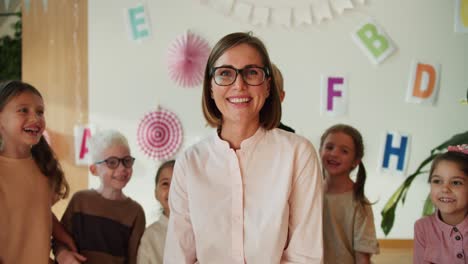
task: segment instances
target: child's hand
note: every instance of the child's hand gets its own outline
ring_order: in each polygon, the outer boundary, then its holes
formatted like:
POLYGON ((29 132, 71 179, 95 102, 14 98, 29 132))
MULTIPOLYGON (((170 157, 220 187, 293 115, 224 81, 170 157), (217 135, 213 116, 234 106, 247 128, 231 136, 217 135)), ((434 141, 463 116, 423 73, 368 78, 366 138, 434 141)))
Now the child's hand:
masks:
POLYGON ((60 264, 79 264, 85 261, 86 261, 86 257, 83 256, 75 252, 65 249, 62 249, 56 256, 56 261, 60 264))

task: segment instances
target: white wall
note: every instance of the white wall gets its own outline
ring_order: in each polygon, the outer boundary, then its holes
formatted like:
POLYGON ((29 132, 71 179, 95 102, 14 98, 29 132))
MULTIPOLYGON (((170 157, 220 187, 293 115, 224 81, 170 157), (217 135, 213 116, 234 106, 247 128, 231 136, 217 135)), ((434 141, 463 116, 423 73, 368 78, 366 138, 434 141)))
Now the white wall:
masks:
MULTIPOLYGON (((184 131, 184 148, 210 133, 211 129, 206 128, 201 109, 201 86, 196 88, 180 88, 168 78, 166 51, 174 39, 188 29, 203 36, 213 45, 224 35, 236 31, 252 31, 264 41, 273 60, 282 71, 285 79, 286 98, 283 104, 283 122, 295 128, 296 132, 308 138, 317 146, 322 132, 331 125, 340 122, 352 124, 362 131, 367 148, 364 160, 368 171, 366 194, 371 201, 376 201, 374 212, 379 239, 384 237, 380 227, 380 211, 392 193, 404 181, 403 177, 383 175, 377 172, 377 167, 383 135, 387 130, 396 130, 410 134, 412 138, 408 172, 414 171, 419 163, 426 157, 431 149, 452 135, 467 130, 468 106, 463 106, 458 103, 466 93, 468 86, 468 34, 454 34, 454 1, 442 0, 417 0, 371 1, 322 24, 290 28, 274 25, 266 27, 255 27, 225 16, 209 6, 201 5, 197 0, 146 1, 151 16, 152 38, 141 43, 131 42, 126 32, 123 9, 134 6, 136 1, 126 0, 89 1, 89 106, 90 122, 101 128, 117 128, 127 136, 137 159, 134 171, 134 177, 126 189, 127 193, 143 205, 147 214, 147 222, 151 223, 158 215, 158 206, 153 197, 153 178, 159 163, 145 157, 137 145, 136 133, 139 120, 158 103, 179 115, 184 131), (441 64, 440 94, 436 106, 427 106, 405 103, 405 96, 412 59, 441 64), (398 47, 398 51, 380 66, 373 66, 352 41, 350 34, 358 25, 369 17, 374 18, 386 31, 398 47), (333 118, 320 116, 320 77, 321 73, 343 73, 349 77, 350 96, 349 111, 347 117, 333 118)), ((405 206, 397 210, 397 219, 389 238, 413 238, 413 223, 420 217, 423 203, 428 191, 426 177, 419 177, 411 189, 405 206)), ((90 186, 96 186, 96 180, 91 176, 90 186)))

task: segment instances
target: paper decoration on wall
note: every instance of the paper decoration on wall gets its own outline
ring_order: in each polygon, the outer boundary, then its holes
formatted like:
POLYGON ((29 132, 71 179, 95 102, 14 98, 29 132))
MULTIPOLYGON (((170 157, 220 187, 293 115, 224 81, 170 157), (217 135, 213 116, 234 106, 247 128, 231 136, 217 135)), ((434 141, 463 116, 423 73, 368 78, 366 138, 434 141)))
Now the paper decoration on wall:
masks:
MULTIPOLYGON (((337 14, 342 14, 344 10, 354 8, 354 3, 350 0, 298 0, 294 1, 288 0, 266 1, 249 0, 200 0, 201 3, 209 6, 226 16, 230 16, 245 23, 250 23, 256 26, 264 26, 272 24, 282 25, 288 27, 295 26, 308 25, 312 24, 314 20, 317 24, 326 19, 332 19, 332 8, 337 14)), ((363 4, 365 0, 355 0, 361 4, 363 4)))
POLYGON ((396 50, 396 46, 395 46, 390 38, 384 31, 376 22, 370 19, 358 26, 356 30, 351 34, 354 41, 359 47, 366 55, 370 59, 373 64, 379 64, 387 58, 396 50))
POLYGON ((199 36, 189 31, 178 37, 171 45, 168 51, 168 66, 170 78, 179 85, 185 87, 193 87, 199 85, 203 79, 205 66, 210 52, 209 43, 199 36))
POLYGON ((160 107, 156 111, 146 114, 139 124, 137 134, 137 141, 142 151, 151 158, 159 160, 163 160, 171 158, 176 153, 182 142, 182 126, 177 116, 173 113, 160 107))
POLYGON ((437 98, 438 93, 439 89, 440 69, 440 64, 425 64, 416 61, 412 63, 410 77, 406 97, 406 101, 411 103, 426 104, 434 104, 437 98))
POLYGON ((95 127, 92 125, 74 125, 74 136, 75 158, 75 165, 89 165, 89 141, 91 137, 95 132, 95 127))
POLYGON ((387 132, 384 138, 384 143, 382 149, 380 164, 380 171, 383 173, 402 175, 405 173, 407 166, 409 158, 410 140, 410 136, 406 134, 402 134, 397 132, 387 132))
POLYGON ((468 31, 468 0, 456 0, 455 3, 455 32, 467 33, 468 31))
POLYGON ((130 39, 136 41, 141 41, 150 37, 151 35, 149 15, 148 10, 145 5, 140 3, 134 7, 126 9, 124 13, 128 31, 130 36, 130 39))
POLYGON ((347 113, 348 105, 348 87, 346 78, 341 76, 331 75, 321 75, 321 115, 338 116, 344 115, 347 113))

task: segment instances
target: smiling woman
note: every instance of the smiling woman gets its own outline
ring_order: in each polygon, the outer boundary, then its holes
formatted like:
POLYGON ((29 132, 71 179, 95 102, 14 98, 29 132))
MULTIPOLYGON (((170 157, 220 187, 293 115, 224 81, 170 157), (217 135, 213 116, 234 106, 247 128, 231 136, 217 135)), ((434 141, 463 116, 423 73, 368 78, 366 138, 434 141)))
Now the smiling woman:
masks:
POLYGON ((291 262, 300 263, 322 263, 323 254, 322 233, 322 178, 315 150, 311 143, 303 137, 276 128, 281 117, 281 107, 279 95, 271 71, 271 63, 264 43, 250 33, 232 33, 222 38, 211 51, 205 70, 202 100, 204 116, 209 125, 218 129, 213 135, 189 148, 175 163, 169 198, 170 216, 167 236, 164 263, 270 263, 291 262))

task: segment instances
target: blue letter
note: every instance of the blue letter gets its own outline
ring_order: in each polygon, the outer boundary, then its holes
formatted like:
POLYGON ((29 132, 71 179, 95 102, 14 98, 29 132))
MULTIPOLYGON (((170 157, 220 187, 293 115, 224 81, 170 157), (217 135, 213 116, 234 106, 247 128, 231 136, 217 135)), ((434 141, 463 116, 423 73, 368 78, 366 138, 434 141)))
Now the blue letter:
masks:
POLYGON ((391 134, 387 134, 384 152, 383 165, 383 167, 388 169, 389 165, 390 155, 395 155, 398 157, 397 170, 402 171, 403 171, 404 167, 406 151, 407 148, 408 138, 407 136, 402 136, 401 139, 400 146, 398 147, 392 147, 393 135, 391 134))

